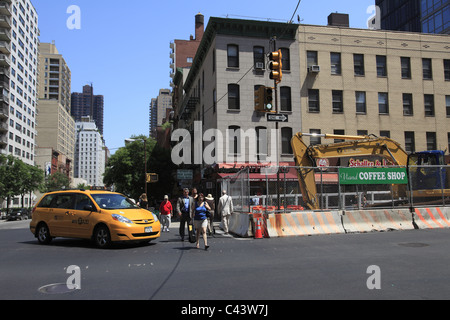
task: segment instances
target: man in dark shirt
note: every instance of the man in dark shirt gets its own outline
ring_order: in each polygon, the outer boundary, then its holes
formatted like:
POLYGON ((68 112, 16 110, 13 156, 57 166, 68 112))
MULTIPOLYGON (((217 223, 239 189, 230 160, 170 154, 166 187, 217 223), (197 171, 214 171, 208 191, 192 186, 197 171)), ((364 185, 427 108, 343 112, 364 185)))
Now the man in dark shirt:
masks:
POLYGON ((180 223, 179 232, 181 237, 181 241, 184 241, 185 231, 185 224, 189 224, 194 215, 195 206, 193 197, 189 196, 189 190, 190 189, 186 188, 183 191, 183 196, 178 199, 176 207, 177 213, 180 218, 180 223))

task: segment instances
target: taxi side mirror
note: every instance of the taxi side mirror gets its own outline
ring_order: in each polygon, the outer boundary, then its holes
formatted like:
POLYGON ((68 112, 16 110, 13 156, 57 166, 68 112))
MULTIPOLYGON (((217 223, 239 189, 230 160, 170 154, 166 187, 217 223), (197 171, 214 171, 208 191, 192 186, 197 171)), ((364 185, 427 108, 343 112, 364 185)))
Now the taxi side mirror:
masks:
POLYGON ((91 205, 85 205, 83 208, 84 211, 88 211, 92 212, 96 211, 94 207, 91 205))

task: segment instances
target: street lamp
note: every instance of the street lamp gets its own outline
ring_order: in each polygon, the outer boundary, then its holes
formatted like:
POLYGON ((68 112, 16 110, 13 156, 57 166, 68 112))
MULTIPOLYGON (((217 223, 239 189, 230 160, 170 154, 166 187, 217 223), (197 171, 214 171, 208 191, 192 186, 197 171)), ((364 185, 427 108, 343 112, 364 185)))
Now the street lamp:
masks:
POLYGON ((146 139, 125 139, 125 143, 129 143, 137 141, 143 141, 144 143, 144 191, 147 196, 147 164, 146 147, 146 139))

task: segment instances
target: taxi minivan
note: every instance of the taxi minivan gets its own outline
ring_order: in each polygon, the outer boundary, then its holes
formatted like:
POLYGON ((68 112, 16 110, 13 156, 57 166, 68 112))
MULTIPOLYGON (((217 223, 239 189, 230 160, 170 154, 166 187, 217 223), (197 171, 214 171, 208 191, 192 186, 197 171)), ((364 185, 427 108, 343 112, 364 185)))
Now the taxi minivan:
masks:
POLYGON ((141 208, 125 196, 119 193, 100 190, 69 190, 46 193, 32 210, 32 220, 30 224, 30 229, 40 244, 49 244, 53 238, 58 237, 90 239, 100 248, 106 248, 115 242, 125 242, 129 241, 148 242, 159 237, 161 229, 158 217, 149 211, 141 208))

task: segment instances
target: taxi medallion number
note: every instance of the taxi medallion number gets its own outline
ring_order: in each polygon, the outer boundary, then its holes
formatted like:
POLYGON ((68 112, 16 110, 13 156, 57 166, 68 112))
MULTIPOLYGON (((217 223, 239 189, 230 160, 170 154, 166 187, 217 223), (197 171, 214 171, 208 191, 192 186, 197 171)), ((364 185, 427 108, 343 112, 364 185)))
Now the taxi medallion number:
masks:
POLYGON ((152 227, 145 227, 144 231, 145 233, 149 233, 152 232, 152 227))

